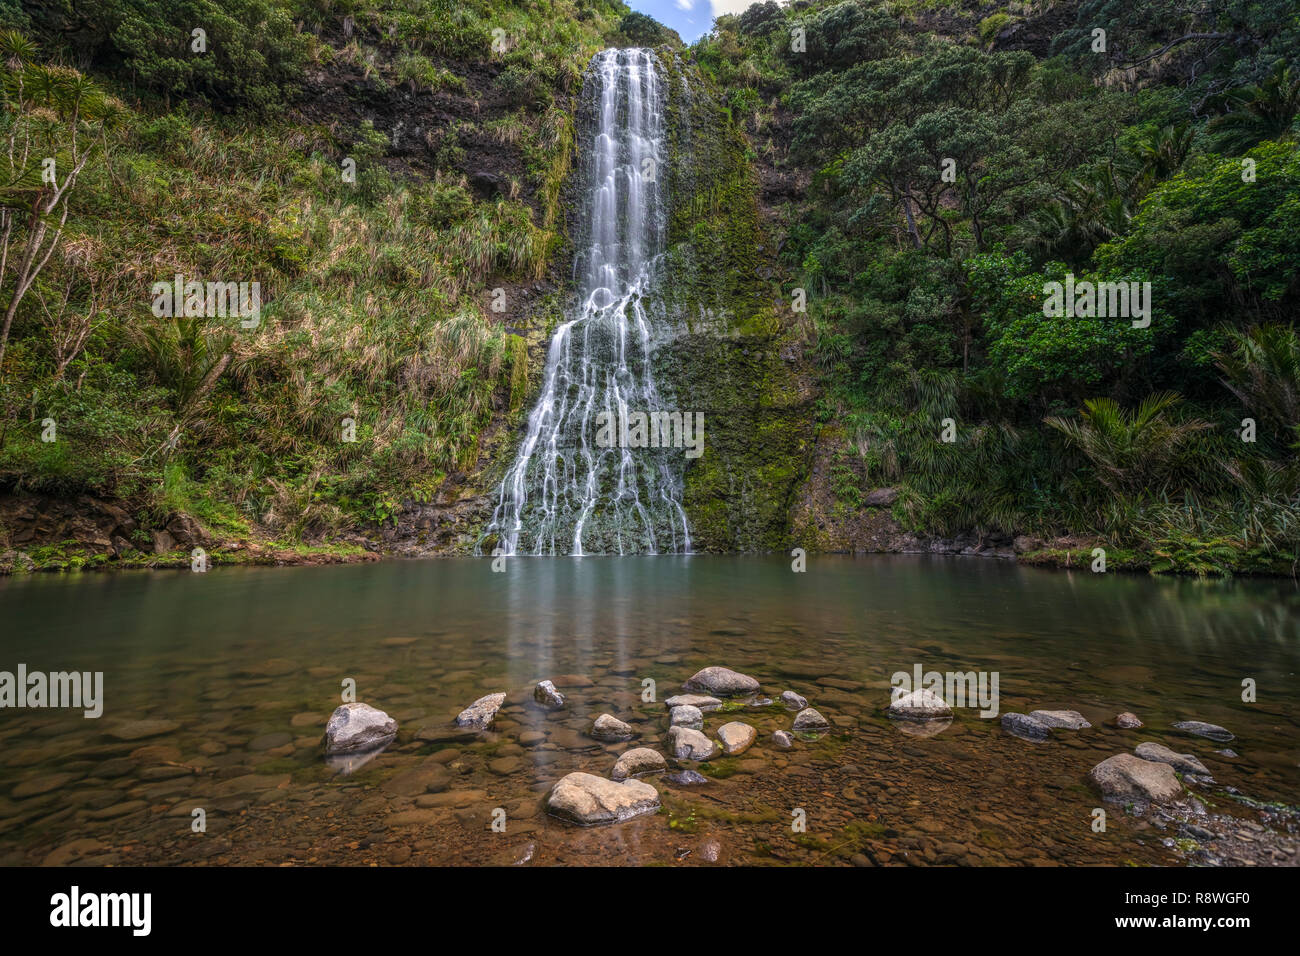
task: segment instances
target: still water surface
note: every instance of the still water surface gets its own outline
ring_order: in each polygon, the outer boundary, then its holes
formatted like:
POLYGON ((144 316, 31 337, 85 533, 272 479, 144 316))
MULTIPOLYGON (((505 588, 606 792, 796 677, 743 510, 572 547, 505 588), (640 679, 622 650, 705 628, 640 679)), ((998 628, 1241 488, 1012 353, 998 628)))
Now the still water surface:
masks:
POLYGON ((1042 571, 991 560, 916 556, 818 557, 800 575, 776 557, 694 556, 511 560, 504 573, 492 573, 490 559, 449 559, 332 567, 71 575, 0 579, 0 669, 103 671, 105 713, 96 721, 69 710, 0 710, 0 863, 611 863, 842 863, 848 860, 921 864, 1179 863, 1149 826, 1114 812, 1107 834, 1092 833, 1090 811, 1099 802, 1083 779, 1094 763, 1151 739, 1197 755, 1223 784, 1259 800, 1299 803, 1300 593, 1290 581, 1219 582, 1042 571), (770 697, 792 688, 835 723, 834 732, 782 753, 769 738, 792 719, 778 707, 707 716, 706 731, 734 718, 753 722, 761 736, 749 752, 701 766, 711 782, 687 788, 654 776, 665 810, 611 827, 580 829, 546 816, 542 801, 553 781, 575 769, 607 776, 619 752, 638 745, 665 750, 666 699, 696 670, 715 663, 754 675, 770 697), (968 708, 942 734, 920 738, 884 716, 891 674, 919 664, 927 670, 998 672, 1001 710, 1079 709, 1095 726, 1038 745, 1018 740, 968 708), (401 723, 396 743, 350 775, 339 774, 320 756, 320 734, 349 677, 359 699, 385 710, 401 723), (450 725, 456 713, 477 697, 496 690, 510 693, 492 732, 464 737, 450 725), (1178 735, 1169 725, 1185 718, 1221 724, 1236 733, 1233 758, 1214 753, 1224 745, 1178 735), (631 723, 640 736, 630 743, 606 744, 585 735, 602 711, 631 723), (531 686, 549 678, 570 698, 567 710, 551 715, 531 705, 531 686), (1139 714, 1144 730, 1118 731, 1111 721, 1122 710, 1139 714), (1258 703, 1241 702, 1242 679, 1257 681, 1258 703), (807 833, 791 832, 796 809, 806 813, 807 833), (195 807, 206 814, 207 832, 192 832, 195 807), (505 833, 490 829, 496 808, 505 810, 505 833), (656 703, 642 700, 646 679, 654 680, 656 703))

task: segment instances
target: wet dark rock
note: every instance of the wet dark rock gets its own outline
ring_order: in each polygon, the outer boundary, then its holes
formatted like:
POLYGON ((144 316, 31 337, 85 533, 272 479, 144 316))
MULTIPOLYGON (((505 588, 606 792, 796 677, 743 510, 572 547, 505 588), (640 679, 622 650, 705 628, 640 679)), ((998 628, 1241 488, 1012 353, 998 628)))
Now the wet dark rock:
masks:
POLYGON ((1235 739, 1235 735, 1221 726, 1199 721, 1182 721, 1172 724, 1173 728, 1188 734, 1204 737, 1222 743, 1226 743, 1235 739))
POLYGON ((1000 721, 1002 728, 1007 732, 1021 739, 1032 741, 1044 741, 1050 738, 1050 728, 1045 724, 1031 716, 1019 713, 1009 712, 1002 715, 1000 721))
POLYGON ((326 755, 355 753, 371 750, 385 745, 393 740, 397 732, 397 722, 384 712, 364 703, 354 702, 340 705, 332 714, 326 726, 325 735, 325 751, 326 755))
POLYGON ((1035 710, 1030 712, 1029 717, 1050 728, 1057 728, 1074 730, 1087 729, 1092 726, 1079 712, 1070 710, 1035 710))

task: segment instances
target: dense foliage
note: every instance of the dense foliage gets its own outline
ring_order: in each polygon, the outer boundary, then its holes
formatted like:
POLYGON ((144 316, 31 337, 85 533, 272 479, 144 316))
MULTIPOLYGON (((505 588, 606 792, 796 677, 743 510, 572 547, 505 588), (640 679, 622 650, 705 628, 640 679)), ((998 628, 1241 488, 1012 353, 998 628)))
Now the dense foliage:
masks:
POLYGON ((1291 3, 1084 0, 1080 5, 1013 5, 995 17, 973 4, 838 0, 780 6, 770 1, 725 18, 693 49, 700 64, 723 84, 772 176, 795 180, 775 220, 790 283, 810 296, 810 345, 825 384, 824 434, 839 434, 860 478, 840 489, 854 498, 877 483, 901 486, 896 514, 912 527, 931 532, 1099 534, 1167 569, 1290 568, 1300 541, 1300 475, 1295 414, 1282 411, 1298 388, 1294 320, 1300 300, 1300 154, 1296 122, 1300 107, 1300 22, 1291 3), (1149 318, 1044 314, 1050 282, 1150 285, 1149 318))
POLYGON ((478 458, 485 434, 521 413, 528 382, 520 290, 564 265, 562 189, 572 160, 572 114, 583 68, 627 9, 601 0, 408 0, 333 3, 326 0, 114 0, 92 5, 26 0, 0 8, 0 22, 26 31, 7 34, 0 60, 4 97, 0 133, 11 148, 0 203, 6 258, 0 290, 0 315, 8 310, 0 361, 0 489, 121 499, 147 517, 186 511, 220 535, 238 537, 259 526, 291 541, 391 519, 405 499, 429 500, 443 483, 478 458), (262 308, 255 328, 235 316, 156 316, 152 288, 180 274, 188 281, 259 282, 262 308), (42 157, 57 156, 58 200, 41 187, 42 157), (492 289, 508 288, 510 310, 494 312, 492 289), (206 31, 207 53, 191 50, 191 30, 206 31), (37 231, 35 269, 19 270, 37 231))

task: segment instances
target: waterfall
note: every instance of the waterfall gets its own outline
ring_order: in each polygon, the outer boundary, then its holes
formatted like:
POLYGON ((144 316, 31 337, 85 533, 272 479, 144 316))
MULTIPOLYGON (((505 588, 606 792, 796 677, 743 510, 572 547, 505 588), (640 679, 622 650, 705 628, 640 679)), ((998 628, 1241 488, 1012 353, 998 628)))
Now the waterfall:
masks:
POLYGON ((681 501, 682 449, 623 447, 600 440, 602 423, 625 421, 628 414, 666 410, 652 374, 654 331, 643 298, 654 282, 666 232, 666 182, 665 95, 657 56, 649 49, 609 49, 594 55, 585 75, 579 119, 584 137, 580 184, 582 203, 575 244, 574 278, 578 296, 574 309, 557 328, 549 344, 540 397, 529 415, 526 434, 500 489, 488 535, 495 534, 503 554, 565 554, 690 552, 690 533, 681 501))

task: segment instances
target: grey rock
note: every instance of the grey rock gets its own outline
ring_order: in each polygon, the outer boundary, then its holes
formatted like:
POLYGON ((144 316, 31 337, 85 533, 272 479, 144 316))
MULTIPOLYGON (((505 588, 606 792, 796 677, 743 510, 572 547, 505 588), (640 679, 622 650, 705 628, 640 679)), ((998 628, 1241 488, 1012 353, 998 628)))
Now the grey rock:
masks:
POLYGON ((1115 722, 1118 727, 1122 729, 1135 729, 1143 727, 1142 721, 1134 714, 1130 712, 1124 712, 1116 715, 1115 722))
POLYGON ((1182 721, 1172 724, 1173 728, 1190 734, 1207 738, 1222 743, 1226 743, 1236 739, 1233 734, 1221 726, 1199 721, 1182 721))
POLYGON ((702 729, 704 720, 702 711, 697 707, 689 705, 679 705, 670 710, 670 725, 687 727, 698 730, 702 729))
POLYGON ((1167 802, 1179 796, 1182 790, 1173 768, 1167 764, 1145 760, 1130 754, 1120 754, 1111 757, 1094 766, 1088 775, 1088 779, 1101 793, 1105 799, 1118 802, 1134 801, 1167 802))
POLYGON ((809 733, 827 731, 830 727, 830 722, 814 708, 808 707, 798 713, 795 717, 793 723, 793 731, 801 733, 809 733))
POLYGON ((576 772, 567 775, 556 783, 547 798, 547 806, 550 813, 583 826, 590 826, 620 822, 642 814, 655 812, 660 806, 657 789, 639 780, 611 781, 588 773, 576 772))
POLYGON ((794 739, 790 733, 782 730, 773 732, 772 737, 773 742, 779 749, 788 750, 794 746, 794 739))
POLYGON ((1036 741, 1043 741, 1049 739, 1050 735, 1049 726, 1032 717, 1024 714, 1009 712, 1002 715, 1000 721, 1003 729, 1014 736, 1025 740, 1036 741))
POLYGON ((1138 757, 1144 760, 1153 761, 1170 765, 1176 770, 1185 773, 1210 776, 1210 771, 1193 754, 1179 754, 1167 747, 1155 742, 1143 742, 1136 747, 1135 752, 1138 757))
POLYGON ((1090 728, 1092 726, 1078 711, 1064 710, 1051 711, 1047 710, 1035 710, 1030 712, 1029 717, 1048 727, 1075 730, 1090 728))
POLYGON ((679 706, 693 706, 702 711, 709 711, 714 710, 722 706, 723 702, 720 698, 706 695, 690 694, 672 696, 664 702, 669 709, 679 706))
POLYGON ((594 738, 606 740, 626 740, 635 735, 631 726, 609 714, 601 714, 595 721, 591 733, 594 738))
POLYGON ((542 706, 552 710, 557 710, 564 707, 566 699, 555 687, 552 681, 544 680, 537 683, 534 690, 534 700, 542 706))
POLYGON ((456 724, 463 728, 478 730, 484 730, 491 726, 496 714, 505 700, 506 693, 496 693, 483 696, 464 709, 456 718, 456 724))
POLYGON ((670 751, 675 759, 682 760, 707 761, 717 755, 718 749, 715 743, 698 730, 682 727, 671 727, 668 733, 670 751))
POLYGON ((751 726, 739 721, 734 721, 723 725, 716 731, 721 744, 723 752, 727 755, 737 755, 747 750, 755 741, 757 737, 757 731, 751 726))
POLYGON ((757 693, 761 684, 755 679, 722 666, 711 666, 700 670, 683 684, 683 689, 689 692, 703 693, 723 697, 730 697, 757 693))
POLYGON ((353 702, 340 705, 331 715, 325 728, 325 751, 327 755, 354 753, 376 749, 394 740, 398 727, 397 722, 384 712, 365 703, 353 702))
POLYGON ((808 701, 802 696, 792 691, 783 691, 779 698, 782 704, 788 709, 796 711, 805 709, 808 705, 808 701))
POLYGON ((952 710, 942 697, 929 688, 922 688, 909 693, 899 694, 891 701, 887 711, 889 717, 898 719, 919 720, 932 720, 952 717, 952 710))
POLYGON ((654 749, 641 747, 628 750, 621 755, 616 762, 611 774, 613 780, 619 781, 642 774, 659 772, 667 769, 666 759, 654 749))

